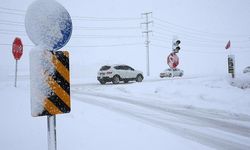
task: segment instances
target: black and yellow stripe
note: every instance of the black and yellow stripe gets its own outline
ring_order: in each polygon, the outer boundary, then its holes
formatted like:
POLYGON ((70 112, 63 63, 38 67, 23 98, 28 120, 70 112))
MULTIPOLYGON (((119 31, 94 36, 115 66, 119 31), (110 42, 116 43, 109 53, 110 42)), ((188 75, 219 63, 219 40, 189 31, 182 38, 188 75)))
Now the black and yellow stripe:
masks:
POLYGON ((66 51, 58 51, 52 53, 52 61, 51 61, 54 67, 54 72, 53 74, 48 76, 47 82, 49 87, 50 87, 51 92, 47 95, 47 97, 44 101, 44 110, 40 115, 40 116, 47 115, 53 115, 65 113, 69 113, 71 108, 70 107, 70 84, 69 63, 69 53, 66 51))

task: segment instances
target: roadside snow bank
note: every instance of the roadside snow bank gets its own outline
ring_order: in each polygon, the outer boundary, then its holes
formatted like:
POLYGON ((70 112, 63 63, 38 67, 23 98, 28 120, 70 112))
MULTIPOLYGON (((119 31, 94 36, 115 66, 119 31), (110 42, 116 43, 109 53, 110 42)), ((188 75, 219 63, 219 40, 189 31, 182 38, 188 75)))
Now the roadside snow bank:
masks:
MULTIPOLYGON (((115 98, 130 98, 136 101, 140 101, 145 102, 159 106, 178 105, 192 109, 193 108, 200 108, 217 111, 224 111, 230 113, 235 113, 250 114, 250 103, 249 99, 250 95, 250 89, 243 89, 230 85, 227 76, 215 77, 198 77, 193 77, 174 78, 154 79, 146 79, 141 83, 134 83, 114 85, 110 84, 98 86, 98 83, 94 84, 88 84, 81 86, 78 84, 83 92, 90 92, 97 95, 103 94, 115 96, 115 98)), ((242 77, 241 82, 245 81, 242 77)))
POLYGON ((230 79, 231 85, 232 85, 239 88, 243 89, 250 88, 250 73, 245 73, 247 74, 243 74, 233 79, 230 79))

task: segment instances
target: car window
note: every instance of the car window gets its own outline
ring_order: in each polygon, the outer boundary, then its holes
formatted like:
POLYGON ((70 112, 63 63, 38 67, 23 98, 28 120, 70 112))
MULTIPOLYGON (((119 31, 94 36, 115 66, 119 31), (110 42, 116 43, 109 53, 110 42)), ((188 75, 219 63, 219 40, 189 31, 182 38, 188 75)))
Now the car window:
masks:
POLYGON ((127 70, 132 70, 134 69, 129 66, 126 66, 125 64, 124 69, 127 70))
POLYGON ((104 71, 110 69, 112 67, 110 66, 102 66, 100 69, 100 71, 104 71))
POLYGON ((115 66, 114 68, 118 70, 122 69, 121 68, 121 66, 115 66))
POLYGON ((128 69, 129 70, 134 71, 134 69, 132 67, 128 66, 127 65, 128 69))
POLYGON ((125 66, 123 65, 119 66, 121 67, 121 70, 127 70, 129 69, 125 66))

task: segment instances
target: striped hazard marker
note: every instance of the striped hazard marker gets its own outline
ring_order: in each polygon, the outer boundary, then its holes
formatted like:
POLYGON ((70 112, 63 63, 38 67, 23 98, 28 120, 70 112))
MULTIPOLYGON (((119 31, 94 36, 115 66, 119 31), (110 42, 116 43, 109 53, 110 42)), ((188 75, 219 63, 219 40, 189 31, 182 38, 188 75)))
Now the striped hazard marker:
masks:
POLYGON ((42 114, 40 115, 54 115, 58 114, 69 113, 70 111, 70 85, 69 66, 69 53, 66 51, 57 51, 52 54, 52 62, 55 69, 54 73, 53 74, 48 76, 48 84, 51 90, 51 93, 49 94, 44 102, 44 110, 42 114))
POLYGON ((46 116, 44 115, 50 116, 54 115, 59 114, 69 113, 71 109, 70 100, 70 82, 69 59, 69 53, 66 51, 60 51, 52 52, 49 51, 40 53, 36 52, 30 56, 38 57, 30 64, 31 68, 39 68, 38 70, 31 70, 31 74, 35 74, 35 75, 31 75, 32 81, 35 86, 31 87, 31 100, 34 101, 32 107, 32 116, 46 116), (41 72, 41 74, 36 74, 36 72, 41 72), (37 60, 42 60, 38 63, 37 60), (43 95, 39 97, 37 95, 43 95), (42 84, 37 84, 37 82, 40 83, 42 84), (39 67, 40 64, 40 68, 39 67))

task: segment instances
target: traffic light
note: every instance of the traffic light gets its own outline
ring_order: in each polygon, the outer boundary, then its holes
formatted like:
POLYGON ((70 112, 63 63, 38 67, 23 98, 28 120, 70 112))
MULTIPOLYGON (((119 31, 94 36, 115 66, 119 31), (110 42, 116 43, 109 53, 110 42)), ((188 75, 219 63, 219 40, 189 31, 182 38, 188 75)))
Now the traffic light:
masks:
POLYGON ((174 40, 173 39, 172 48, 173 52, 178 53, 180 49, 179 43, 180 45, 181 41, 178 39, 174 40))

